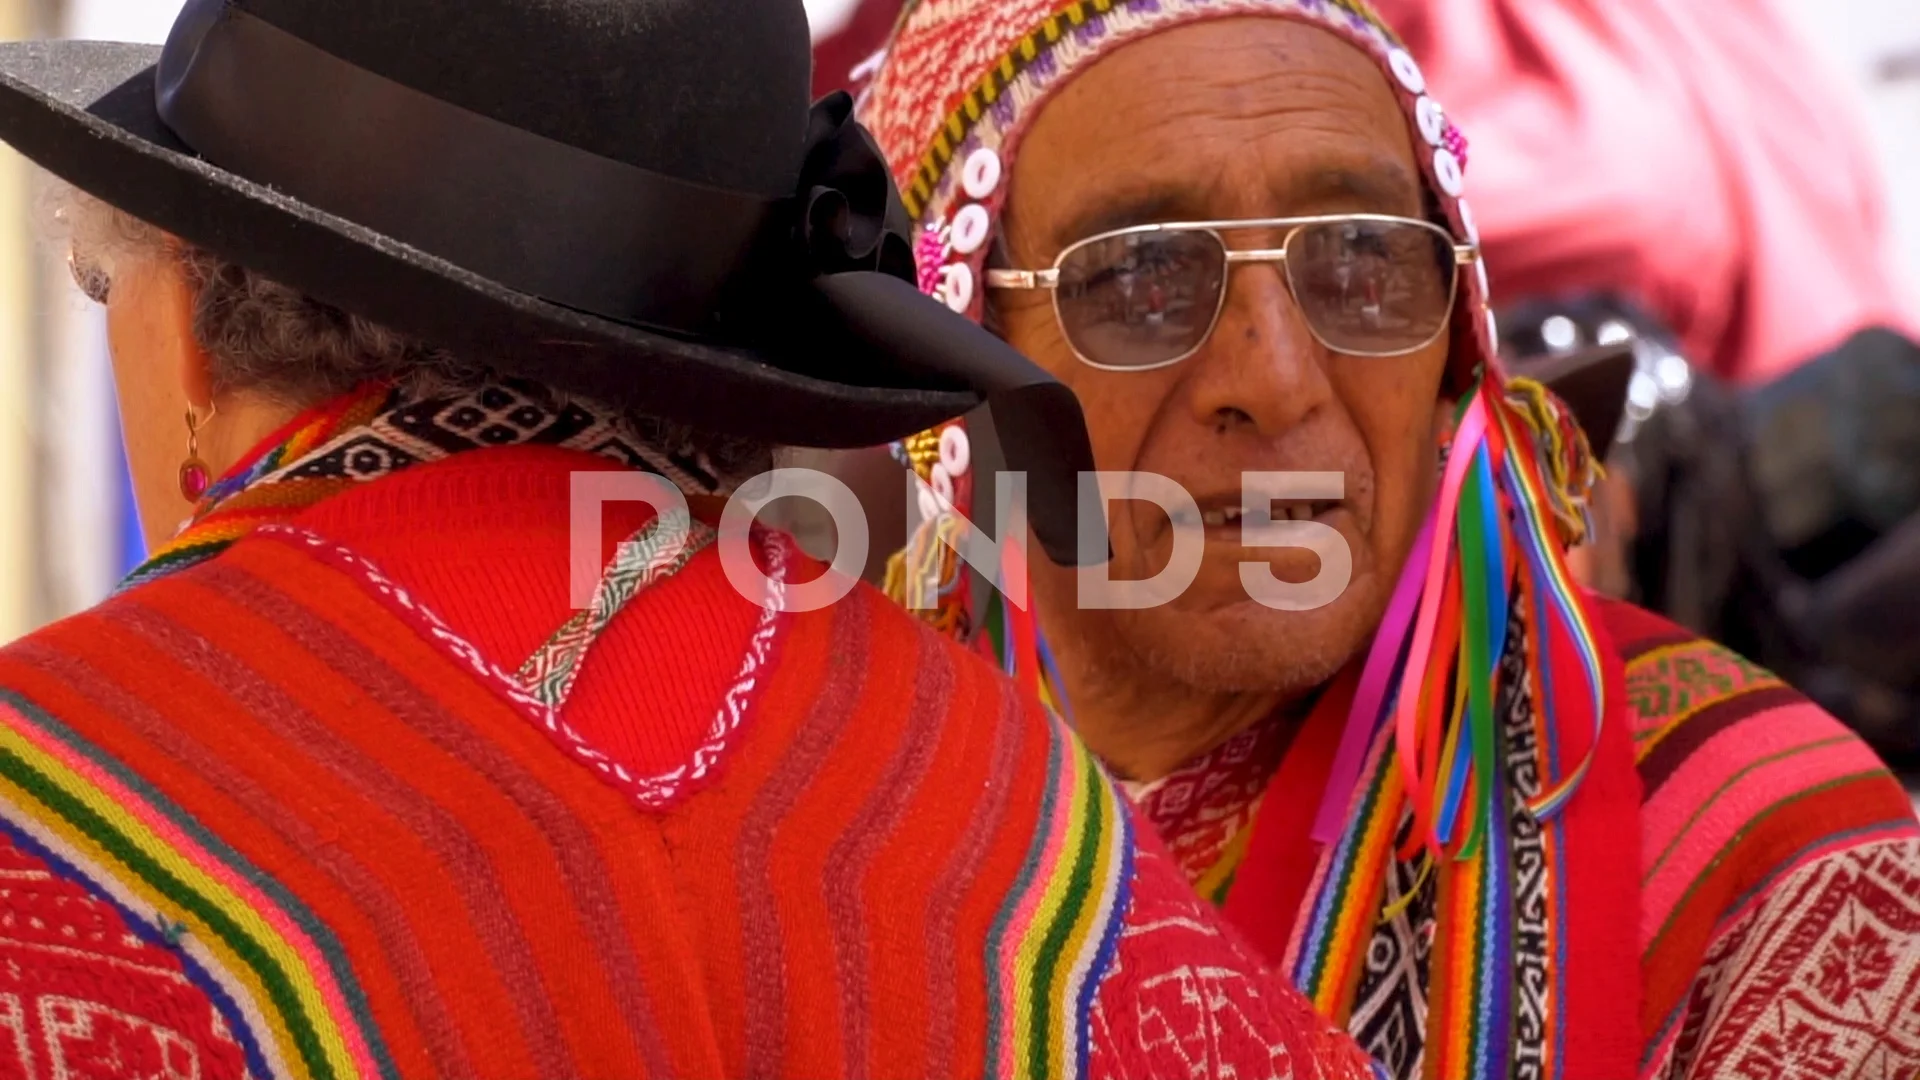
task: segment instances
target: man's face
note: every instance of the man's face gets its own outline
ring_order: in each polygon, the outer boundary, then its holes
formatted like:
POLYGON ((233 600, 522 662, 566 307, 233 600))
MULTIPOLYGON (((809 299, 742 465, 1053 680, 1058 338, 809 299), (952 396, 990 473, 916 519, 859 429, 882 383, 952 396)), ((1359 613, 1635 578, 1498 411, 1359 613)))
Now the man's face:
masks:
MULTIPOLYGON (((1243 471, 1337 471, 1345 474, 1345 501, 1315 515, 1345 538, 1354 558, 1351 584, 1331 605, 1307 612, 1274 611, 1251 600, 1241 583, 1239 563, 1267 563, 1282 581, 1308 582, 1320 571, 1317 557, 1305 550, 1243 546, 1238 523, 1208 525, 1202 567, 1192 587, 1170 605, 1139 611, 1077 610, 1072 572, 1048 565, 1036 568, 1035 590, 1049 636, 1077 641, 1096 666, 1174 680, 1208 691, 1305 690, 1327 679, 1369 641, 1433 492, 1447 336, 1414 354, 1386 359, 1335 355, 1312 336, 1277 264, 1247 264, 1233 269, 1220 321, 1202 350, 1174 366, 1148 371, 1105 371, 1082 364, 1066 342, 1045 293, 996 293, 992 300, 1007 339, 1075 390, 1084 405, 1099 469, 1163 473, 1195 496, 1203 513, 1239 507, 1243 471)), ((1422 218, 1422 191, 1406 120, 1380 69, 1362 52, 1325 30, 1278 18, 1237 18, 1196 23, 1122 47, 1077 78, 1046 106, 1019 148, 1006 218, 1008 255, 1019 268, 1045 267, 1066 245, 1104 230, 1150 222, 1249 219, 1366 211, 1422 218)), ((1151 503, 1124 500, 1110 506, 1115 579, 1148 578, 1167 564, 1173 551, 1173 524, 1151 503)), ((1285 237, 1256 231, 1228 234, 1233 247, 1278 247, 1285 237)))

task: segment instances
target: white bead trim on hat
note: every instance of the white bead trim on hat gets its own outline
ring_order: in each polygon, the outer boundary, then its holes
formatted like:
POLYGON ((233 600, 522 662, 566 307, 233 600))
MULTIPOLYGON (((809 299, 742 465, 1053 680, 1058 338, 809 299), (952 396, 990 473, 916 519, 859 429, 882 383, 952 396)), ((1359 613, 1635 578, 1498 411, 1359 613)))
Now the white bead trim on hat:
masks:
MULTIPOLYGON (((965 122, 958 144, 929 181, 914 211, 928 232, 919 248, 923 289, 965 317, 978 318, 985 290, 979 275, 1010 181, 1010 160, 1002 151, 1017 138, 1033 108, 1081 65, 1131 36, 1186 21, 1194 12, 1267 14, 1277 8, 1294 8, 1319 23, 1334 24, 1341 19, 1324 0, 1161 0, 1153 4, 1116 3, 1110 12, 1092 17, 1105 32, 1068 33, 1056 45, 1052 64, 1028 66, 999 91, 999 101, 981 104, 976 113, 953 113, 947 120, 965 122)), ((1386 31, 1349 13, 1335 31, 1348 35, 1389 72, 1389 80, 1407 95, 1401 102, 1411 130, 1432 149, 1419 152, 1425 185, 1441 199, 1443 220, 1452 219, 1463 241, 1478 245, 1481 237, 1473 214, 1462 198, 1465 167, 1453 148, 1459 145, 1446 112, 1437 100, 1427 100, 1428 83, 1418 62, 1386 31)), ((1476 286, 1482 295, 1468 298, 1461 313, 1481 350, 1481 358, 1498 370, 1498 330, 1491 312, 1481 310, 1486 301, 1486 268, 1481 264, 1464 287, 1470 293, 1476 286)), ((930 475, 937 468, 955 488, 971 465, 963 420, 942 426, 938 460, 926 464, 930 475)), ((932 520, 944 513, 932 491, 921 488, 922 519, 932 520)))
POLYGON ((974 295, 974 275, 968 263, 962 260, 948 263, 941 271, 940 297, 952 311, 963 315, 968 314, 974 295))
POLYGON ((971 199, 978 201, 986 201, 998 190, 1003 172, 1001 159, 993 149, 984 147, 974 151, 966 160, 962 174, 962 188, 971 199))
POLYGON ((976 293, 976 283, 971 261, 987 244, 993 225, 992 215, 985 203, 997 193, 1004 175, 1001 158, 992 148, 983 147, 973 151, 965 160, 960 177, 960 188, 971 201, 959 208, 943 231, 947 241, 941 252, 942 260, 934 295, 956 313, 969 316, 976 293))
POLYGON ((941 431, 939 447, 939 465, 955 477, 963 476, 968 472, 970 465, 970 443, 966 432, 959 426, 950 425, 941 431))
POLYGON ((1458 200, 1463 191, 1464 183, 1463 173, 1458 159, 1450 149, 1442 147, 1435 151, 1433 159, 1433 169, 1436 182, 1448 197, 1458 200))
MULTIPOLYGON (((1119 4, 1095 21, 1119 21, 1107 34, 1068 35, 1055 45, 1054 63, 1023 68, 1011 83, 1001 88, 997 105, 970 115, 962 138, 917 208, 923 225, 946 241, 922 246, 923 282, 928 292, 960 314, 977 319, 985 291, 978 276, 1011 175, 1002 147, 1019 132, 1030 107, 1087 59, 1106 50, 1114 40, 1145 32, 1156 24, 1177 25, 1198 9, 1262 11, 1292 6, 1320 22, 1340 22, 1315 0, 1165 0, 1146 11, 1119 4)), ((1427 186, 1442 200, 1444 219, 1450 219, 1463 242, 1479 245, 1480 235, 1471 210, 1463 203, 1464 169, 1450 119, 1442 105, 1428 95, 1428 83, 1418 61, 1386 31, 1349 13, 1345 23, 1334 28, 1370 53, 1389 73, 1389 81, 1406 94, 1401 103, 1418 143, 1428 144, 1420 153, 1427 186)), ((1484 266, 1465 284, 1468 291, 1479 285, 1485 301, 1484 266)))
POLYGON ((1389 52, 1388 57, 1389 66, 1395 76, 1408 93, 1416 95, 1422 94, 1427 90, 1422 70, 1409 52, 1396 48, 1389 52))
POLYGON ((1418 99, 1415 110, 1417 122, 1422 135, 1430 146, 1437 147, 1444 145, 1444 139, 1446 128, 1444 112, 1439 105, 1432 97, 1423 95, 1418 99))
POLYGON ((970 203, 962 208, 955 216, 952 223, 951 242, 953 251, 963 256, 970 256, 984 246, 991 230, 991 217, 986 208, 978 203, 970 203))
POLYGON ((1462 198, 1457 200, 1457 206, 1465 237, 1470 244, 1478 245, 1480 238, 1476 223, 1466 199, 1462 198))

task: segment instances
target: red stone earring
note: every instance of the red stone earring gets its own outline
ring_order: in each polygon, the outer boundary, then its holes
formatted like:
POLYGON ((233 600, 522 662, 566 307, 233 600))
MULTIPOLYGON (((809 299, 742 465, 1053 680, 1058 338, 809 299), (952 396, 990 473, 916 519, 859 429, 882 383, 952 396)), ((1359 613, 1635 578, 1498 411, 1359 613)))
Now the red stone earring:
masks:
MULTIPOLYGON (((180 493, 189 503, 198 503, 210 486, 211 478, 210 468, 198 455, 197 435, 198 429, 204 421, 198 419, 190 404, 185 415, 189 433, 188 456, 179 466, 178 483, 180 493)), ((207 421, 212 419, 213 411, 210 405, 207 421)))

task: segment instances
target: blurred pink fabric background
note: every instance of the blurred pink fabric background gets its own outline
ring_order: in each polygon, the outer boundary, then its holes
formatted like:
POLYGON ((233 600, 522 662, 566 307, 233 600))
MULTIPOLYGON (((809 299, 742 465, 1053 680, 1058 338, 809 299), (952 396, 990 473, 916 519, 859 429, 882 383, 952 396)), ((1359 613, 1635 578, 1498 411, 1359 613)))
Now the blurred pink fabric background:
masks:
POLYGON ((1690 358, 1722 376, 1748 384, 1769 380, 1873 324, 1915 335, 1917 323, 1888 251, 1881 183, 1851 97, 1763 0, 1376 0, 1381 13, 1398 28, 1471 142, 1467 184, 1499 298, 1517 300, 1517 282, 1533 295, 1594 289, 1618 290, 1638 300, 1680 335, 1690 358))

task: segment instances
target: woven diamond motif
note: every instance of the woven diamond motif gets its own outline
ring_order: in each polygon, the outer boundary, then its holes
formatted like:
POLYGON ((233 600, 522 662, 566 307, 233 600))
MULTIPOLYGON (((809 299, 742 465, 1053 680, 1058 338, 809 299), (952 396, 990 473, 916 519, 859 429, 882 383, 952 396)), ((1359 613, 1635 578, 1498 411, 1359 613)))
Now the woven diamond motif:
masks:
POLYGON ((320 456, 309 458, 285 474, 286 479, 334 479, 367 480, 416 463, 418 459, 414 454, 368 430, 332 448, 320 456))
POLYGON ((388 419, 397 432, 421 440, 447 452, 524 443, 561 444, 595 426, 594 416, 576 404, 547 405, 543 396, 508 382, 499 382, 467 395, 423 399, 392 412, 388 419))

